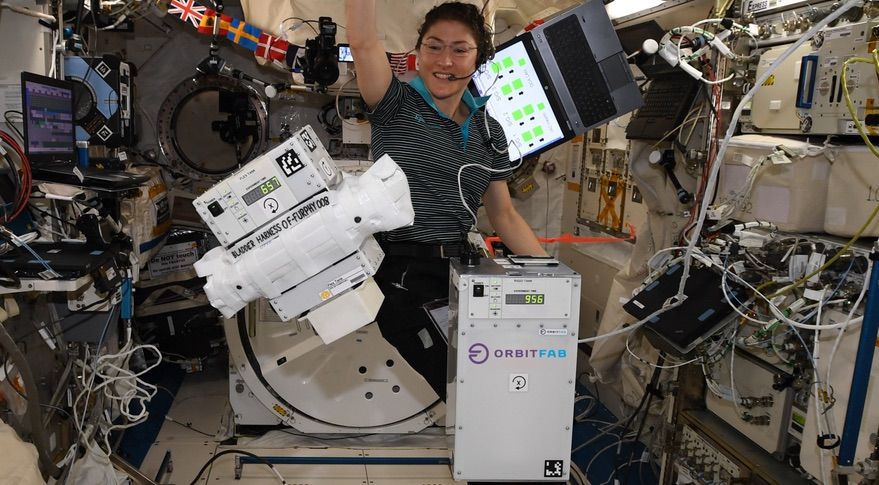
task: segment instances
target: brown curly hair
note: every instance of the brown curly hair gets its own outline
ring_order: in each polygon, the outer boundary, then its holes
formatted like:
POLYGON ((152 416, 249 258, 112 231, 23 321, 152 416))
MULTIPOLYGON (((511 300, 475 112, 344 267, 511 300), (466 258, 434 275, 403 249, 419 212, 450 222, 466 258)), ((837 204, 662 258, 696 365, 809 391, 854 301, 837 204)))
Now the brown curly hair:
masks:
POLYGON ((489 60, 493 58, 495 51, 490 30, 486 25, 483 13, 473 4, 455 1, 441 4, 434 7, 426 14, 424 21, 418 30, 418 40, 415 49, 420 49, 424 35, 437 21, 455 21, 463 24, 469 28, 476 40, 477 54, 476 67, 478 68, 489 60))

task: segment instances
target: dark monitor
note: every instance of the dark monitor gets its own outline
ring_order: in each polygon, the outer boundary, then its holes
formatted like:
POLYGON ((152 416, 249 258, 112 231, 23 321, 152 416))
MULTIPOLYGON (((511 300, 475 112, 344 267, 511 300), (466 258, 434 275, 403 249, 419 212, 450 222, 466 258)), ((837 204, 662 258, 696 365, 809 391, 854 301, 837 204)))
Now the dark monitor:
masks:
POLYGON ((52 161, 59 160, 68 161, 73 159, 75 147, 75 127, 73 113, 73 84, 68 81, 60 80, 22 71, 21 77, 23 125, 24 129, 25 152, 31 162, 52 161))
POLYGON ((519 149, 509 148, 510 160, 534 155, 640 107, 643 101, 604 5, 601 0, 591 0, 561 12, 537 27, 499 46, 495 57, 473 74, 473 85, 477 95, 492 95, 487 107, 489 114, 501 123, 508 141, 514 142, 519 149))
POLYGON ((615 30, 623 50, 629 55, 641 50, 643 42, 648 39, 653 39, 658 42, 665 35, 666 31, 660 27, 658 23, 654 20, 645 22, 615 30))

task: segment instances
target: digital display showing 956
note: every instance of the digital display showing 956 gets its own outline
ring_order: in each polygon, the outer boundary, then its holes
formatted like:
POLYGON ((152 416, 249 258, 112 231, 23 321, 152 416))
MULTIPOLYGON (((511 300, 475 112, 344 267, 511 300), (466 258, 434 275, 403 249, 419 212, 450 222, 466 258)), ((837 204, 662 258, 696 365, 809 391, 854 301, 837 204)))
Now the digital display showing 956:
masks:
POLYGON ((544 294, 525 294, 517 293, 515 294, 507 294, 505 297, 505 303, 512 305, 516 304, 533 305, 540 305, 544 304, 544 294))
POLYGON ((272 177, 260 185, 249 191, 242 196, 242 198, 246 205, 251 205, 265 196, 281 187, 280 180, 276 177, 272 177))

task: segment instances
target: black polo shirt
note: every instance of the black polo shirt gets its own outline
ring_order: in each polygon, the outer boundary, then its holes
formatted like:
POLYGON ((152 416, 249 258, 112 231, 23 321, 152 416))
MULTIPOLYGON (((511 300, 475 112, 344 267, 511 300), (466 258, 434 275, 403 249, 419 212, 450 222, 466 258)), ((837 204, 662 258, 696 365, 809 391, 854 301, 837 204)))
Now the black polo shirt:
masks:
POLYGON ((387 240, 421 242, 458 242, 475 222, 462 204, 458 189, 457 175, 460 168, 468 164, 477 164, 504 172, 494 173, 475 167, 464 168, 461 178, 464 199, 475 214, 490 181, 507 179, 511 173, 508 154, 495 152, 491 144, 503 151, 507 146, 505 135, 499 123, 489 116, 486 131, 484 105, 488 98, 477 98, 465 91, 462 101, 470 108, 470 115, 461 126, 438 110, 421 79, 417 78, 410 83, 404 83, 393 77, 387 92, 369 116, 372 127, 372 147, 374 160, 386 153, 391 156, 407 176, 415 212, 414 225, 386 233, 387 240))

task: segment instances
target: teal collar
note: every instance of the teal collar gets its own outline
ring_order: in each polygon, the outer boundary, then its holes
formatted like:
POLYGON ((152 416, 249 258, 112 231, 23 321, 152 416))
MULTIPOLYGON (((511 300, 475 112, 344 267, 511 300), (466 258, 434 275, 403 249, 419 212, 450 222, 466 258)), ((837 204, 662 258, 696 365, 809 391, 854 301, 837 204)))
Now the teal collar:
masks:
MULTIPOLYGON (((481 108, 485 106, 490 96, 474 97, 467 88, 463 94, 462 100, 469 109, 470 113, 465 121, 461 126, 463 141, 463 147, 466 147, 469 133, 469 125, 475 113, 481 108)), ((439 115, 447 119, 451 119, 446 114, 439 110, 426 86, 421 78, 417 76, 408 84, 418 92, 428 105, 432 107, 439 115)))

